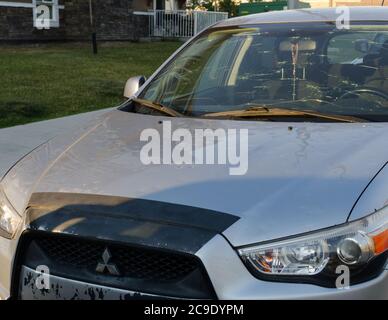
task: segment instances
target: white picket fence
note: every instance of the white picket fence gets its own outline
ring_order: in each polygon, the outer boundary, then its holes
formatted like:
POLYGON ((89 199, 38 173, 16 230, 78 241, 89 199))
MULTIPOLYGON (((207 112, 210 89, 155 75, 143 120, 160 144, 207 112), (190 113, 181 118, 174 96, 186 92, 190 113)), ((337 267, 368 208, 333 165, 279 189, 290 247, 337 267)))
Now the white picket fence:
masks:
POLYGON ((150 37, 177 38, 186 38, 194 36, 207 27, 217 22, 228 18, 228 13, 224 12, 203 11, 187 10, 176 10, 172 11, 160 10, 152 10, 148 12, 149 18, 149 33, 150 37))

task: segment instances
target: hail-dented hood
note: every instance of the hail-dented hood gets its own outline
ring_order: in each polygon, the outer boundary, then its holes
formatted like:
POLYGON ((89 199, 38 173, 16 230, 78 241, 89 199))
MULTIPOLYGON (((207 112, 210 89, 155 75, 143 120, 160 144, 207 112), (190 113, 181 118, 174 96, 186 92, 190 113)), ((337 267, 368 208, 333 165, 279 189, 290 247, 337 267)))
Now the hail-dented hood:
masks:
POLYGON ((344 223, 361 193, 388 159, 388 125, 380 123, 297 123, 194 119, 161 117, 137 114, 115 110, 109 112, 81 130, 56 137, 33 151, 14 166, 2 181, 3 191, 19 213, 23 213, 33 193, 52 192, 116 196, 152 200, 213 210, 234 215, 241 218, 223 233, 233 245, 239 246, 288 236, 344 223), (143 129, 154 128, 163 134, 161 120, 171 121, 172 129, 185 128, 191 130, 205 128, 248 129, 248 170, 245 175, 237 176, 230 175, 230 165, 144 165, 140 159, 140 150, 146 144, 139 139, 143 129))

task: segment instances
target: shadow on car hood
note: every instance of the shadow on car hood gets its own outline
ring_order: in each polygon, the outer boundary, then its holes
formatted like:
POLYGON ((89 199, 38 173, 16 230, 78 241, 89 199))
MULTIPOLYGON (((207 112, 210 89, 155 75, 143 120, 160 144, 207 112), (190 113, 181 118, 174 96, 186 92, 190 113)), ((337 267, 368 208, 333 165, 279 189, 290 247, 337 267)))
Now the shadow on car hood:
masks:
POLYGON ((182 118, 168 118, 128 113, 118 110, 109 113, 99 122, 78 132, 56 138, 37 149, 17 164, 3 180, 3 187, 9 199, 19 212, 23 212, 32 193, 57 192, 126 197, 178 204, 224 212, 241 218, 223 233, 233 245, 238 246, 288 236, 344 223, 357 199, 388 158, 388 148, 387 143, 388 125, 380 123, 296 123, 213 120, 182 118), (161 130, 160 120, 171 121, 173 129, 184 128, 191 130, 205 128, 215 129, 220 128, 249 129, 249 165, 247 173, 241 176, 230 176, 228 165, 143 165, 140 160, 140 151, 146 142, 140 142, 140 134, 143 129, 154 128, 161 130))

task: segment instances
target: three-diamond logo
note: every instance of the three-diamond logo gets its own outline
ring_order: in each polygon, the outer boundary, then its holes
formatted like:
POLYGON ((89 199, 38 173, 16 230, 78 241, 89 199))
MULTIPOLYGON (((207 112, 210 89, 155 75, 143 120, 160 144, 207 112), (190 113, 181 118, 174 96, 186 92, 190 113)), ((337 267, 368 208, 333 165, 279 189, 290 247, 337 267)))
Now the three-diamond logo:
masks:
POLYGON ((108 248, 106 248, 102 255, 102 261, 104 262, 99 262, 96 268, 96 272, 101 273, 107 273, 111 275, 119 276, 121 274, 120 273, 116 265, 108 262, 111 260, 112 256, 108 248))

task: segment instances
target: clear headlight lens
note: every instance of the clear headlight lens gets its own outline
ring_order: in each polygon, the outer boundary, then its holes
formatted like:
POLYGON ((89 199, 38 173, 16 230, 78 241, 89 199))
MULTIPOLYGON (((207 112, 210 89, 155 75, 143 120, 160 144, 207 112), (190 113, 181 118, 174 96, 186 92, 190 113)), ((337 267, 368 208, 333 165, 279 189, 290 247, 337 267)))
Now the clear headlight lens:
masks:
POLYGON ((334 277, 336 273, 336 267, 340 265, 347 265, 352 273, 358 274, 365 269, 367 265, 377 257, 388 252, 388 207, 386 207, 363 219, 337 227, 324 230, 294 238, 265 244, 240 248, 238 252, 250 270, 259 275, 275 276, 279 279, 283 277, 310 277, 323 275, 327 278, 334 277))
POLYGON ((324 268, 328 261, 328 251, 325 242, 317 241, 313 241, 310 243, 288 245, 277 247, 264 247, 257 251, 249 251, 242 249, 241 254, 259 271, 264 273, 285 274, 317 274, 324 268))
POLYGON ((2 236, 11 239, 14 235, 21 221, 21 218, 8 201, 0 186, 0 236, 2 236))

